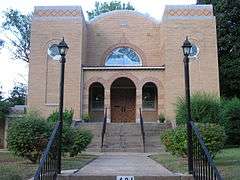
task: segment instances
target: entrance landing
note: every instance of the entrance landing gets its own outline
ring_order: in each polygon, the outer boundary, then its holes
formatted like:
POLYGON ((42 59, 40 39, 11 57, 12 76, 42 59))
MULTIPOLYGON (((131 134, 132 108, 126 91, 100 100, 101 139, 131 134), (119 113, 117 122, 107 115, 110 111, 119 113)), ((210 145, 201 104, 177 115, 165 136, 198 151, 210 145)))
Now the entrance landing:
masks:
POLYGON ((178 179, 190 179, 189 176, 182 176, 174 174, 164 167, 148 157, 149 154, 143 153, 105 153, 101 156, 78 171, 74 173, 70 174, 63 174, 57 179, 66 180, 76 180, 74 179, 91 180, 95 179, 104 180, 116 180, 116 176, 134 176, 134 180, 153 180, 164 179, 168 180, 173 179, 173 180, 178 179))

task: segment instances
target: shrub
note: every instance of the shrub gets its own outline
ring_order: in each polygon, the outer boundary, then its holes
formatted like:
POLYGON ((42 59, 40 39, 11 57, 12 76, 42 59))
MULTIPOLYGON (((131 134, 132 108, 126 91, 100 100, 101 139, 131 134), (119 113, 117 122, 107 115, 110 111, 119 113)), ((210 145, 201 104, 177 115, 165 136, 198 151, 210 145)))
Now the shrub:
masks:
POLYGON ((224 126, 227 137, 227 145, 240 145, 240 99, 236 98, 234 98, 230 100, 223 101, 222 106, 223 107, 222 114, 223 119, 222 117, 220 124, 224 126))
POLYGON ((82 118, 84 121, 85 122, 89 122, 91 119, 91 115, 89 114, 83 114, 82 118))
POLYGON ((48 139, 50 132, 50 127, 46 121, 36 113, 28 113, 21 118, 16 120, 12 122, 8 131, 7 141, 9 150, 13 152, 15 154, 19 156, 24 157, 30 160, 31 162, 36 163, 37 161, 40 157, 42 152, 46 146, 48 141, 48 139))
POLYGON ((159 121, 160 123, 164 123, 165 121, 165 117, 163 113, 160 113, 159 116, 159 121))
POLYGON ((168 151, 175 155, 175 154, 179 155, 184 156, 187 154, 187 134, 186 129, 184 126, 180 126, 175 129, 170 129, 166 131, 161 135, 161 139, 166 148, 166 151, 168 151))
MULTIPOLYGON (((70 126, 72 122, 74 112, 72 111, 74 110, 65 110, 63 113, 63 123, 70 126)), ((52 113, 47 119, 48 122, 53 123, 55 124, 58 120, 59 116, 59 112, 57 111, 56 111, 52 113)))
POLYGON ((64 124, 62 131, 62 152, 65 153, 70 152, 73 145, 74 145, 75 133, 75 129, 69 126, 65 125, 64 124))
POLYGON ((70 156, 75 156, 79 153, 80 153, 85 150, 90 143, 93 137, 92 133, 90 131, 82 129, 76 129, 75 132, 74 143, 71 149, 70 156))
MULTIPOLYGON (((210 152, 213 156, 214 157, 216 153, 220 151, 224 146, 224 143, 226 139, 226 134, 225 136, 224 128, 217 124, 212 124, 208 123, 202 124, 204 123, 198 123, 197 125, 199 129, 210 152)), ((175 129, 168 130, 162 134, 161 139, 166 148, 166 150, 172 153, 177 155, 186 156, 187 154, 187 132, 186 127, 182 125, 183 126, 180 126, 175 129)))
MULTIPOLYGON (((194 94, 191 96, 191 111, 192 117, 195 122, 206 123, 218 123, 220 120, 221 114, 220 116, 221 108, 220 99, 217 95, 210 94, 203 92, 199 92, 194 94)), ((177 125, 184 124, 185 124, 187 119, 186 114, 186 107, 185 98, 178 98, 176 105, 176 121, 177 125)))

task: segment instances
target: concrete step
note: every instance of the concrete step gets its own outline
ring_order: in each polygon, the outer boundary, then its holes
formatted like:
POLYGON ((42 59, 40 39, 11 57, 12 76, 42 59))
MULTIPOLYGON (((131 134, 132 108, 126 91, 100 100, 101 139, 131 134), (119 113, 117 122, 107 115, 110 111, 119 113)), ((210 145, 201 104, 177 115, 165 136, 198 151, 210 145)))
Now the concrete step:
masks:
MULTIPOLYGON (((101 141, 102 123, 79 123, 75 127, 87 129, 91 131, 94 135, 92 141, 89 145, 87 151, 90 152, 118 152, 143 152, 143 145, 141 132, 141 128, 140 124, 136 123, 108 123, 106 127, 106 131, 104 139, 104 145, 101 151, 101 141)), ((146 152, 160 152, 164 151, 164 147, 160 140, 160 134, 165 131, 168 127, 168 125, 161 123, 144 123, 145 137, 145 146, 146 152)))
MULTIPOLYGON (((105 175, 100 176, 82 175, 72 175, 62 174, 57 177, 57 180, 116 180, 117 178, 117 176, 103 176, 105 175)), ((174 176, 134 176, 134 180, 193 180, 193 178, 192 176, 182 175, 176 175, 174 176)), ((129 180, 131 180, 130 178, 129 180)))

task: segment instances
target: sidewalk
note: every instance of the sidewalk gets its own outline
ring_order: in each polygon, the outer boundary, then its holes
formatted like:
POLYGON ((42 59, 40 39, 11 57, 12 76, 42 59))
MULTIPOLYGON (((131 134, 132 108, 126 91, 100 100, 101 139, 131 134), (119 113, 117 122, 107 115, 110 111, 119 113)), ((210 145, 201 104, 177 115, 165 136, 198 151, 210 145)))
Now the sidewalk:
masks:
POLYGON ((171 176, 175 175, 161 165, 154 161, 147 156, 150 154, 140 153, 106 153, 100 156, 100 157, 84 167, 77 172, 76 175, 78 174, 82 176, 98 176, 102 175, 111 176, 123 175, 128 176, 126 175, 137 176, 171 176))

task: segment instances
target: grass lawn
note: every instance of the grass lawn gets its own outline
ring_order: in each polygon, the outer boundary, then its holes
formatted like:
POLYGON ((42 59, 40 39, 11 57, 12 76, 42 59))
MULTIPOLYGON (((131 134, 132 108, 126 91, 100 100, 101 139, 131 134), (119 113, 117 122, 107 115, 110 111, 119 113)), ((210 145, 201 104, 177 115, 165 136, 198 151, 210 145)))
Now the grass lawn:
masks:
MULTIPOLYGON (((26 160, 22 158, 17 157, 8 152, 0 152, 0 180, 18 180, 27 179, 33 176, 38 166, 38 164, 33 164, 26 160)), ((68 157, 70 156, 63 157, 63 160, 62 169, 79 169, 91 161, 96 158, 96 156, 83 154, 81 154, 75 157, 68 157)))
POLYGON ((240 178, 240 148, 232 148, 230 149, 224 149, 221 154, 220 152, 216 157, 215 160, 216 165, 220 171, 220 174, 222 174, 225 180, 239 180, 240 178))
MULTIPOLYGON (((225 180, 240 180, 240 148, 231 148, 229 149, 225 149, 216 156, 214 160, 216 165, 219 170, 221 175, 223 176, 225 180)), ((164 166, 170 170, 174 172, 186 173, 187 171, 187 160, 188 159, 175 156, 173 156, 169 154, 161 154, 157 155, 152 155, 151 158, 160 163, 164 166)))
POLYGON ((151 158, 159 163, 171 171, 175 173, 182 173, 184 174, 188 172, 187 159, 176 156, 170 155, 172 154, 168 154, 162 153, 164 154, 158 154, 149 156, 151 157, 151 158))

